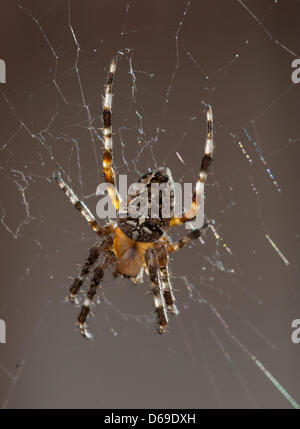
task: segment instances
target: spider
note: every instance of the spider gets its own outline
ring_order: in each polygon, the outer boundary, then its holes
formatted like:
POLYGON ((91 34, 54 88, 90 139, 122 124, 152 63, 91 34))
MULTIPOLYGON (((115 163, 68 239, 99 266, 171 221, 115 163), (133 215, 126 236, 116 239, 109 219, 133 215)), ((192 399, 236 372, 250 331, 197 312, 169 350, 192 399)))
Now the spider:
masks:
MULTIPOLYGON (((178 311, 168 268, 169 260, 169 254, 173 253, 187 245, 191 241, 199 238, 202 232, 209 226, 210 222, 206 222, 201 228, 192 230, 183 238, 173 243, 166 234, 169 228, 195 219, 199 204, 196 195, 196 190, 204 190, 204 185, 209 167, 212 161, 213 143, 213 129, 212 110, 210 105, 206 105, 207 127, 207 137, 199 174, 193 194, 191 208, 180 217, 163 218, 161 212, 159 218, 141 218, 134 219, 129 216, 125 218, 118 217, 116 221, 111 220, 102 228, 97 222, 87 206, 79 200, 75 193, 63 180, 59 174, 55 174, 56 181, 67 197, 89 224, 91 228, 101 239, 90 249, 88 258, 83 265, 78 276, 73 282, 69 290, 69 298, 72 302, 76 301, 76 296, 94 266, 91 282, 82 304, 77 324, 81 333, 84 337, 92 337, 87 330, 87 319, 91 312, 94 297, 102 279, 106 268, 112 264, 114 276, 122 275, 136 283, 142 283, 144 271, 150 278, 155 308, 154 312, 157 324, 156 329, 159 334, 165 332, 168 321, 168 311, 177 316, 178 311)), ((103 137, 104 141, 103 172, 106 183, 115 184, 115 175, 112 165, 112 86, 116 69, 116 62, 114 58, 110 65, 103 103, 103 137)), ((153 183, 166 183, 174 193, 174 184, 170 170, 164 166, 147 173, 138 180, 148 187, 153 183)), ((118 194, 109 195, 117 211, 119 208, 118 194)))

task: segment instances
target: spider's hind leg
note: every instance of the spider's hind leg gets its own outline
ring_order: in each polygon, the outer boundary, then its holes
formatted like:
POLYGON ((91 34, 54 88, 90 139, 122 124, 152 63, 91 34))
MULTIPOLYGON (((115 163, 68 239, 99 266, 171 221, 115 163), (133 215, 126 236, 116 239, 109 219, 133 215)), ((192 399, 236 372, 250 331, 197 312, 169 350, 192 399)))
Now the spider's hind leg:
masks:
POLYGON ((160 270, 158 259, 158 257, 155 251, 151 249, 147 249, 145 256, 145 260, 148 268, 150 278, 152 285, 152 289, 154 297, 155 311, 157 318, 158 322, 158 326, 157 331, 161 334, 165 331, 168 321, 166 304, 163 289, 163 287, 160 270))
POLYGON ((105 270, 109 264, 115 262, 115 258, 114 254, 112 250, 112 238, 109 236, 104 240, 99 247, 99 262, 98 266, 94 270, 93 275, 90 286, 86 295, 79 314, 78 317, 78 323, 79 329, 81 333, 84 337, 90 337, 91 335, 87 332, 86 325, 86 321, 91 311, 91 308, 93 303, 93 299, 96 294, 97 289, 103 277, 105 270))
POLYGON ((78 316, 78 326, 81 333, 84 337, 90 337, 86 329, 86 321, 89 314, 91 310, 92 302, 93 304, 93 299, 96 293, 97 288, 99 285, 104 273, 104 271, 107 265, 107 260, 105 259, 94 271, 92 280, 87 294, 85 298, 80 312, 78 316))
POLYGON ((179 312, 176 305, 176 301, 173 290, 172 284, 170 280, 170 277, 168 268, 169 258, 167 250, 165 246, 161 246, 158 251, 158 258, 160 269, 160 273, 163 289, 164 298, 168 309, 172 314, 177 315, 179 312))
POLYGON ((175 226, 193 220, 197 215, 200 205, 200 200, 199 196, 204 193, 204 187, 207 177, 209 169, 213 159, 212 158, 214 146, 213 141, 213 120, 212 109, 210 105, 206 105, 207 130, 207 134, 205 146, 205 151, 204 155, 202 159, 200 170, 195 188, 193 193, 192 200, 192 204, 189 210, 184 213, 182 217, 179 218, 175 217, 171 218, 170 223, 171 226, 175 226))
POLYGON ((69 298, 71 302, 75 302, 76 295, 80 289, 84 281, 88 275, 90 271, 90 270, 95 263, 99 257, 101 251, 100 248, 99 244, 97 244, 90 249, 89 255, 86 261, 82 267, 80 272, 78 276, 73 282, 70 288, 69 289, 69 298))

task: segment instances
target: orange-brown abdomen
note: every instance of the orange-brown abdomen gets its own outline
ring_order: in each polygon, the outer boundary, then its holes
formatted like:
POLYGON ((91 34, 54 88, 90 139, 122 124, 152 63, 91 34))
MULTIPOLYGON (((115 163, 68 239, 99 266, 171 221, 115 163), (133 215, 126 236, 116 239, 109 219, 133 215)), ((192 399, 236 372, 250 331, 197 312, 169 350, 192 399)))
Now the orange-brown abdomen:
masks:
POLYGON ((153 243, 146 243, 136 242, 132 240, 123 233, 119 227, 118 227, 115 232, 113 244, 114 251, 116 255, 117 259, 117 268, 120 274, 125 275, 123 276, 137 277, 140 271, 145 264, 144 255, 147 248, 153 247, 153 243))

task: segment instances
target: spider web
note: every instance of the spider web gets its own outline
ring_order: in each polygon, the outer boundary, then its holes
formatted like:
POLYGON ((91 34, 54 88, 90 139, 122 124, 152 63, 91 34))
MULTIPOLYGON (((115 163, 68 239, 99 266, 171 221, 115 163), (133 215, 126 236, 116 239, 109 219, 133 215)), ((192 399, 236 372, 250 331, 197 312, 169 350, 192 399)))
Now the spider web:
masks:
MULTIPOLYGON (((295 183, 297 179, 300 132, 298 116, 300 87, 291 82, 291 61, 300 55, 298 22, 300 1, 238 0, 225 2, 185 0, 157 2, 119 0, 108 6, 107 2, 67 0, 37 2, 32 0, 7 1, 3 3, 2 25, 7 35, 2 51, 7 67, 7 82, 1 85, 0 171, 2 188, 0 206, 2 253, 2 286, 0 294, 0 317, 7 325, 7 343, 0 345, 0 403, 3 408, 62 407, 121 407, 272 408, 299 407, 300 391, 296 380, 299 346, 291 343, 291 321, 299 316, 298 266, 299 228, 296 219, 295 183), (102 182, 101 163, 102 148, 101 103, 109 62, 114 55, 118 60, 113 102, 114 162, 117 173, 128 174, 128 184, 151 168, 166 164, 171 169, 175 180, 182 183, 195 181, 203 152, 206 128, 204 103, 210 103, 213 107, 215 135, 215 160, 206 185, 205 213, 215 224, 202 239, 172 257, 170 268, 180 311, 178 319, 170 317, 169 334, 159 338, 154 333, 148 283, 134 285, 123 279, 114 280, 107 272, 90 327, 95 340, 86 343, 73 328, 78 310, 64 301, 70 281, 67 276, 75 276, 95 237, 53 182, 53 173, 57 170, 94 213, 97 201, 96 186, 102 182)), ((174 240, 187 232, 182 227, 171 233, 174 240)))

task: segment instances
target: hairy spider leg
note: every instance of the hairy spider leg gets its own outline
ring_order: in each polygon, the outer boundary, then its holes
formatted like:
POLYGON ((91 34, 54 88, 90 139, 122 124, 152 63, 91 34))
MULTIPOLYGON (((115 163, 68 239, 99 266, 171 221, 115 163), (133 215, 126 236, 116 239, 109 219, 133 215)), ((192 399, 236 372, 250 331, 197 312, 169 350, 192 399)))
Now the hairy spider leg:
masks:
POLYGON ((158 259, 155 251, 151 249, 147 249, 145 255, 145 260, 149 273, 150 278, 152 285, 152 290, 154 298, 155 310, 156 315, 158 323, 157 331, 161 334, 164 332, 168 322, 166 303, 165 301, 162 281, 160 275, 160 269, 158 259))
POLYGON ((91 269, 98 259, 101 252, 99 244, 97 244, 90 249, 89 255, 87 259, 82 267, 78 276, 73 282, 69 290, 69 297, 70 301, 74 302, 76 295, 78 292, 89 273, 91 269))
POLYGON ((168 243, 167 246, 167 250, 169 253, 173 253, 182 248, 188 244, 193 240, 197 239, 201 236, 202 232, 206 230, 212 222, 211 221, 207 221, 201 228, 193 230, 184 237, 181 239, 173 243, 168 243))
POLYGON ((200 171, 194 192, 192 198, 192 205, 190 209, 180 218, 171 218, 170 222, 170 226, 178 225, 194 219, 197 213, 199 207, 198 206, 197 196, 199 197, 204 191, 204 185, 206 181, 209 168, 212 162, 213 144, 213 122, 212 109, 210 105, 207 105, 206 113, 207 123, 207 135, 205 147, 205 153, 202 159, 200 171))
POLYGON ((162 283, 164 297, 168 310, 170 310, 172 314, 177 315, 179 314, 176 304, 176 300, 174 295, 173 288, 172 284, 170 280, 170 276, 168 267, 169 263, 169 258, 167 249, 165 243, 158 250, 158 258, 160 269, 160 275, 162 283))
POLYGON ((74 192, 64 181, 59 174, 55 174, 55 179, 61 189, 62 189, 66 196, 73 205, 81 214, 89 224, 93 231, 102 236, 107 233, 106 229, 99 226, 91 212, 84 202, 80 201, 76 194, 74 192))
MULTIPOLYGON (((110 65, 110 70, 108 75, 103 106, 103 129, 104 143, 103 166, 103 171, 106 183, 111 183, 115 188, 115 175, 114 171, 112 167, 112 151, 113 147, 112 132, 112 90, 113 80, 116 69, 116 62, 113 58, 110 65)), ((118 210, 119 208, 119 198, 117 192, 109 186, 108 193, 114 206, 118 210)))
POLYGON ((82 305, 81 310, 78 316, 78 323, 79 329, 82 335, 87 338, 91 337, 86 328, 86 321, 91 309, 93 303, 93 299, 96 294, 97 289, 103 277, 105 269, 107 268, 108 264, 115 262, 115 257, 111 249, 112 247, 112 237, 108 236, 101 244, 99 249, 100 251, 99 262, 98 266, 94 269, 93 276, 89 288, 82 305))

